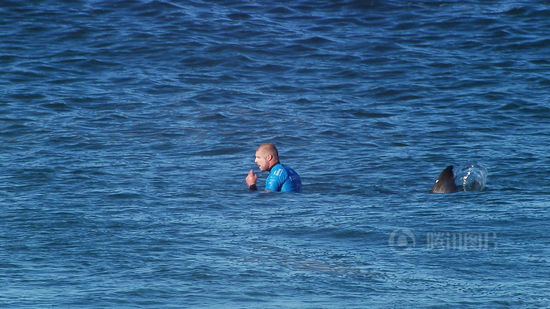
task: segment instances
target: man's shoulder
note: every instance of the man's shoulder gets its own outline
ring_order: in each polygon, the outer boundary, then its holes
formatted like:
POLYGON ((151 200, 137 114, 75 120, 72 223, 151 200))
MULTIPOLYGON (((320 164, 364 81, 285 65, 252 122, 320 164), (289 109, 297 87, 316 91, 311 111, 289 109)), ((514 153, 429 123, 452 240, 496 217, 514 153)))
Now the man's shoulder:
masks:
POLYGON ((288 175, 298 175, 298 174, 295 170, 288 166, 284 165, 283 164, 283 168, 288 175))
POLYGON ((285 166, 279 163, 274 166, 273 167, 270 172, 270 176, 272 175, 278 177, 284 176, 287 172, 285 166))

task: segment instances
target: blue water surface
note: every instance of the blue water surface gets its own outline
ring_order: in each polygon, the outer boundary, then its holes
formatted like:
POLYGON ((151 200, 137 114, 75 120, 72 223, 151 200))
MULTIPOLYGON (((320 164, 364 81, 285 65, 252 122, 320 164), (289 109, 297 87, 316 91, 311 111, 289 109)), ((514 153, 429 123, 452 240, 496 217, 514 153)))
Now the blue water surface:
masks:
MULTIPOLYGON (((550 219, 549 204, 550 172, 550 38, 550 3, 546 1, 481 2, 477 1, 300 1, 287 2, 233 1, 53 1, 3 1, 0 10, 0 206, 0 307, 7 308, 449 308, 550 307, 550 219), (303 194, 247 192, 244 177, 254 165, 255 148, 266 141, 277 144, 282 162, 301 174, 303 194), (472 163, 483 165, 489 171, 485 191, 429 194, 435 179, 448 164, 460 168, 472 163)), ((258 177, 261 190, 267 174, 258 177)))

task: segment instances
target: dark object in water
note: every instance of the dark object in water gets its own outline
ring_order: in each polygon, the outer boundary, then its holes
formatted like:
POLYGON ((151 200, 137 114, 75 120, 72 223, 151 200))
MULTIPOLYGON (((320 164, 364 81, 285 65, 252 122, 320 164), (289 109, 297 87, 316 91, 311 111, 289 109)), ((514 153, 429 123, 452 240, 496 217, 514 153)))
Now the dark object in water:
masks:
POLYGON ((455 183, 455 179, 453 171, 453 165, 446 167, 441 173, 437 179, 436 179, 431 191, 433 193, 452 193, 457 192, 457 187, 455 183))

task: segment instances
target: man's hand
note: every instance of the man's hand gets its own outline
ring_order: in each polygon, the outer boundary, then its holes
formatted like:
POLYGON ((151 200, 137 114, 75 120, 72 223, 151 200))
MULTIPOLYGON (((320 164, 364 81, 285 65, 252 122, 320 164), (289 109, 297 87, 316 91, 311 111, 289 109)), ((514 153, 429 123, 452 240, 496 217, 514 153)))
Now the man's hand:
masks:
POLYGON ((257 177, 253 170, 250 170, 246 178, 246 182, 249 187, 255 185, 256 185, 257 177))

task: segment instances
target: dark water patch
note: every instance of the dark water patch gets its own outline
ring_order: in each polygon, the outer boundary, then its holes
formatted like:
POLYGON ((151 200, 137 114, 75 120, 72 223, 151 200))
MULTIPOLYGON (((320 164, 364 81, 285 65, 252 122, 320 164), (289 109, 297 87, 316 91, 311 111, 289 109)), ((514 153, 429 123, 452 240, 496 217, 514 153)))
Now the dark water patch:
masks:
POLYGON ((263 87, 258 90, 268 92, 287 93, 295 93, 300 91, 300 87, 296 86, 276 84, 269 87, 263 87))
POLYGON ((548 48, 550 45, 550 39, 524 39, 526 40, 522 40, 519 42, 515 42, 508 44, 501 45, 501 48, 508 49, 516 51, 528 50, 533 51, 531 50, 543 49, 548 48))
POLYGON ((58 103, 48 103, 40 105, 44 108, 49 109, 50 109, 56 112, 68 112, 72 110, 72 108, 68 105, 64 103, 60 102, 58 103))
POLYGON ((226 118, 223 114, 219 113, 214 113, 212 114, 207 114, 201 115, 198 117, 202 120, 210 121, 211 120, 222 120, 226 118))
POLYGON ((5 55, 0 55, 0 63, 2 63, 4 65, 12 64, 18 61, 19 59, 20 58, 16 55, 9 55, 3 54, 5 55))
POLYGON ((255 69, 266 72, 283 72, 288 71, 292 68, 288 66, 287 66, 272 64, 266 64, 253 68, 255 69))
POLYGON ((223 63, 222 60, 218 59, 213 59, 208 57, 192 56, 182 60, 182 64, 195 67, 199 66, 202 67, 213 67, 223 63))
POLYGON ((542 106, 537 103, 533 103, 525 101, 516 101, 510 103, 504 104, 499 107, 499 110, 504 111, 517 111, 519 114, 516 115, 516 117, 527 116, 531 116, 536 117, 542 119, 548 118, 548 113, 550 110, 547 106, 542 106))
POLYGON ((147 87, 146 93, 153 95, 170 95, 182 93, 186 93, 188 89, 189 88, 182 88, 182 87, 178 85, 168 84, 156 84, 158 85, 154 85, 151 87, 147 87))
POLYGON ((344 110, 343 112, 350 115, 353 118, 365 118, 369 119, 386 118, 394 116, 393 114, 385 113, 381 112, 379 113, 371 111, 365 110, 344 110))
POLYGON ((285 45, 283 49, 291 53, 299 54, 303 54, 307 55, 315 53, 318 49, 315 47, 302 44, 298 44, 293 43, 285 45))
POLYGON ((546 17, 550 16, 550 10, 545 6, 539 6, 519 5, 514 6, 507 10, 501 13, 507 15, 511 15, 509 16, 524 18, 528 17, 537 18, 546 17))
POLYGON ((43 100, 47 97, 43 94, 37 93, 13 93, 9 95, 9 97, 15 100, 30 101, 39 100, 43 100))
POLYGON ((410 94, 406 94, 401 96, 396 97, 396 101, 402 102, 407 101, 416 101, 421 100, 425 97, 418 95, 410 94))
POLYGON ((252 16, 246 13, 230 13, 229 15, 228 13, 228 18, 230 18, 232 20, 248 20, 252 18, 252 16))
POLYGON ((114 192, 116 193, 112 193, 106 196, 106 198, 113 199, 127 200, 128 199, 138 199, 142 197, 142 194, 133 192, 114 192))
POLYGON ((13 83, 20 83, 27 82, 35 80, 41 80, 43 79, 47 76, 41 72, 37 71, 25 70, 12 70, 14 71, 10 71, 6 79, 13 83))
POLYGON ((89 70, 93 72, 94 72, 107 69, 111 69, 115 67, 122 66, 122 64, 117 62, 108 61, 96 59, 87 59, 84 61, 80 62, 78 67, 85 70, 89 70))
POLYGON ((335 83, 333 84, 320 84, 318 87, 318 89, 323 90, 338 90, 351 89, 355 88, 355 85, 354 84, 346 83, 335 83))
POLYGON ((324 37, 316 36, 315 36, 305 39, 296 41, 298 42, 298 43, 306 45, 321 45, 331 43, 333 42, 329 39, 324 37))
POLYGON ((334 76, 346 79, 349 79, 358 78, 362 76, 362 72, 358 71, 350 70, 351 69, 346 69, 335 73, 334 76))
POLYGON ((231 148, 223 148, 212 150, 202 151, 193 153, 192 155, 203 156, 212 156, 229 155, 238 153, 242 153, 248 149, 240 148, 235 148, 229 147, 231 148))
POLYGON ((535 65, 549 65, 550 63, 550 61, 545 59, 532 59, 530 62, 535 65))

